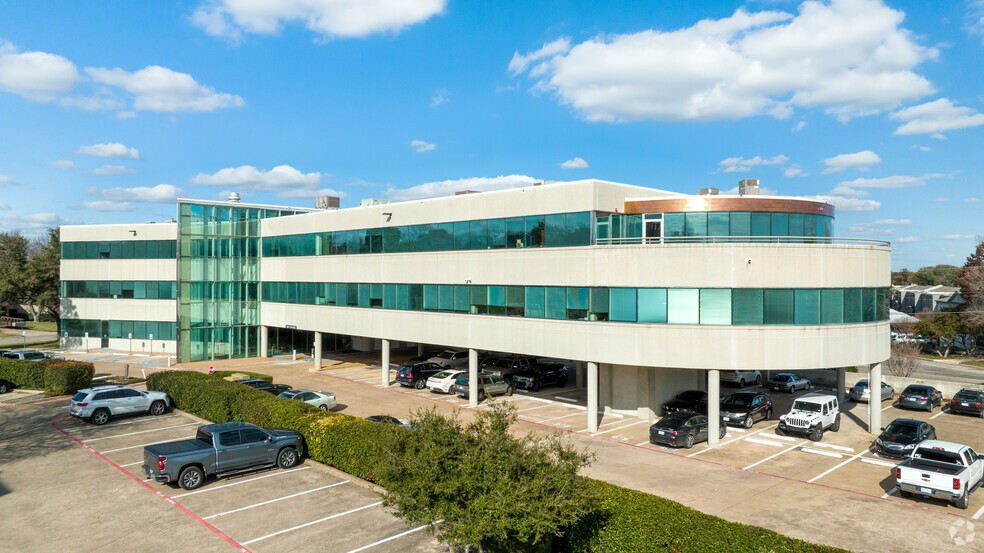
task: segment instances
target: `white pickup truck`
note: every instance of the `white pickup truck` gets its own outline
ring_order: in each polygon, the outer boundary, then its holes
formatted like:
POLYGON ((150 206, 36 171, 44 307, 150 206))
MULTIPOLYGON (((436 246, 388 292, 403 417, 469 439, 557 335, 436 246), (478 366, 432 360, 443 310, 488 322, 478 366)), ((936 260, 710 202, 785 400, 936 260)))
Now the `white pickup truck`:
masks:
POLYGON ((968 507, 970 494, 984 483, 984 455, 977 454, 968 446, 937 440, 925 440, 919 444, 908 459, 895 467, 894 472, 897 487, 902 497, 909 497, 914 494, 937 498, 952 502, 959 508, 964 509, 968 507))

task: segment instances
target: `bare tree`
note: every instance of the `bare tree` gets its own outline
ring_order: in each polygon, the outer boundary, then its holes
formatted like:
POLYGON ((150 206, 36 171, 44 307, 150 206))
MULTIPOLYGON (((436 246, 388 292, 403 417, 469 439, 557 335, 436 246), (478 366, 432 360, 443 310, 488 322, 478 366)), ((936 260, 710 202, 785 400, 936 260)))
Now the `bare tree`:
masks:
POLYGON ((891 349, 891 356, 886 363, 886 367, 891 375, 901 377, 910 377, 915 371, 918 366, 919 360, 918 355, 920 351, 920 345, 910 341, 892 343, 891 349))

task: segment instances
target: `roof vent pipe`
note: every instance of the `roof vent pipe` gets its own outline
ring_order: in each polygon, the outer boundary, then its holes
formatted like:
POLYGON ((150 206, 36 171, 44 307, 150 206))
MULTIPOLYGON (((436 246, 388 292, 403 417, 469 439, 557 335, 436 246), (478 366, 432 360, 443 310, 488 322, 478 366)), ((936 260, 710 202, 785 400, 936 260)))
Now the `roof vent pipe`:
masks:
POLYGON ((229 202, 238 203, 240 202, 240 195, 236 192, 230 192, 228 199, 229 202))

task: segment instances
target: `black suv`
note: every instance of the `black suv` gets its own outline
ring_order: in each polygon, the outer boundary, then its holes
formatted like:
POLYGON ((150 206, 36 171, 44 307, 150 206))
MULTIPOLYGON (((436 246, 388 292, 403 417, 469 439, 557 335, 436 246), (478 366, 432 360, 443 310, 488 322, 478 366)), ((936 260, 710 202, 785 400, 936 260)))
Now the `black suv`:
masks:
POLYGON ((560 387, 566 386, 568 379, 568 370, 564 365, 557 363, 544 363, 526 369, 513 374, 513 382, 518 388, 527 389, 537 392, 544 386, 556 385, 560 387))
POLYGON ((398 372, 395 380, 404 387, 413 387, 417 389, 424 389, 428 378, 439 372, 445 370, 445 367, 432 362, 424 362, 402 367, 398 372))
POLYGON ((961 413, 975 415, 984 418, 984 392, 972 389, 962 389, 954 395, 949 407, 949 412, 954 413, 961 413))
POLYGON ((283 384, 274 384, 262 379, 243 379, 234 381, 239 383, 244 384, 258 390, 267 392, 272 394, 277 395, 292 388, 291 386, 283 384))
POLYGON ((756 421, 761 420, 769 421, 772 417, 773 411, 773 403, 770 397, 764 393, 749 391, 733 393, 720 402, 720 413, 725 423, 750 429, 756 421))

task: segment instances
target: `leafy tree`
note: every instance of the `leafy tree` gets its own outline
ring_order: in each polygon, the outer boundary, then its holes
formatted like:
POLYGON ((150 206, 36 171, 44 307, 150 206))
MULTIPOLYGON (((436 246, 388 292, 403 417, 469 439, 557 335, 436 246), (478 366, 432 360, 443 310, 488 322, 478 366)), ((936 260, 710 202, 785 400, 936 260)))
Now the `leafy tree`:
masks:
POLYGON ((934 266, 922 268, 912 275, 912 282, 917 285, 928 286, 940 285, 954 287, 958 286, 957 279, 961 271, 961 268, 951 265, 942 264, 934 266))
POLYGON ((964 315, 964 320, 971 331, 978 335, 984 332, 984 238, 979 238, 975 251, 968 258, 960 273, 958 280, 961 291, 961 295, 965 302, 961 309, 964 315))
POLYGON ((892 284, 898 286, 904 286, 908 284, 911 284, 912 274, 906 267, 897 272, 892 272, 891 277, 892 284))
POLYGON ((593 456, 577 450, 560 435, 515 437, 508 430, 517 418, 515 406, 492 402, 488 411, 479 411, 474 421, 463 427, 456 413, 448 418, 433 409, 415 411, 410 420, 413 430, 396 436, 377 472, 379 482, 387 488, 386 503, 396 507, 397 514, 412 524, 434 525, 441 541, 448 543, 450 551, 494 551, 513 552, 550 551, 553 538, 589 512, 595 498, 587 480, 578 475, 579 470, 587 466, 593 456))
POLYGON ((925 313, 920 315, 925 317, 913 325, 915 332, 920 336, 932 340, 935 344, 936 353, 946 358, 958 334, 966 333, 966 327, 957 313, 949 312, 941 313, 925 313))
POLYGON ((0 305, 5 305, 9 308, 16 307, 29 301, 29 296, 25 282, 25 274, 29 256, 29 240, 18 233, 0 232, 0 305))
POLYGON ((60 231, 56 228, 49 228, 46 236, 38 239, 31 244, 29 262, 26 268, 26 292, 29 297, 28 305, 35 322, 39 320, 41 314, 46 311, 58 318, 60 302, 60 231))

